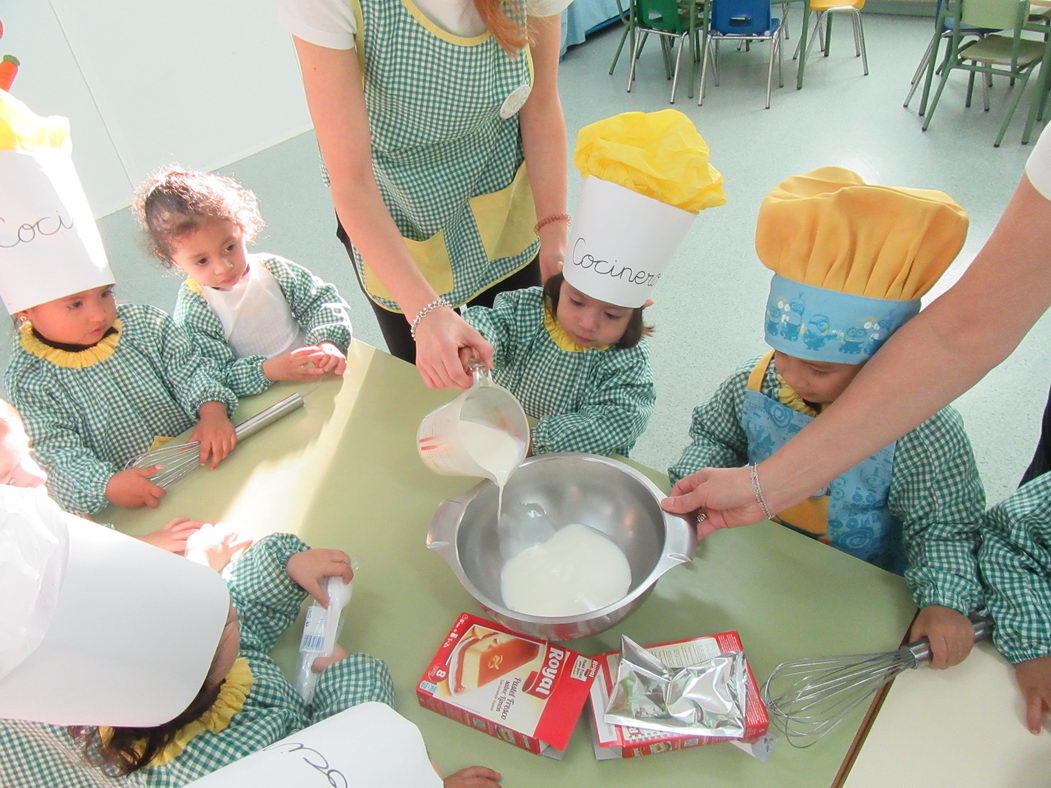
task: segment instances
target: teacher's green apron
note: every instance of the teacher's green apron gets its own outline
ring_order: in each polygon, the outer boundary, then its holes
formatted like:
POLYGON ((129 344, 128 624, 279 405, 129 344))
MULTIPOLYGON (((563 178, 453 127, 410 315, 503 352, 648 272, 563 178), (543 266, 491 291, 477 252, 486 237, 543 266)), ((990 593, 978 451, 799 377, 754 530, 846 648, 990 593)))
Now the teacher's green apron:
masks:
MULTIPOLYGON (((827 491, 776 514, 775 520, 827 543, 861 559, 900 574, 904 571, 905 560, 901 524, 890 513, 887 504, 892 477, 894 452, 896 444, 892 443, 833 480, 827 491)), ((747 437, 749 463, 760 463, 769 457, 809 423, 813 418, 761 393, 761 382, 773 355, 772 351, 760 360, 750 375, 742 409, 741 423, 747 437)))
MULTIPOLYGON (((364 77, 364 95, 369 117, 373 170, 383 199, 414 260, 434 290, 455 305, 462 304, 528 264, 537 254, 536 216, 521 144, 518 111, 532 87, 533 67, 528 47, 515 57, 509 56, 488 32, 470 38, 453 35, 436 26, 409 0, 353 0, 357 23, 356 46, 364 77)), ((379 305, 392 311, 401 311, 356 247, 355 264, 366 292, 379 305)), ((506 4, 507 11, 525 20, 525 0, 506 4)))

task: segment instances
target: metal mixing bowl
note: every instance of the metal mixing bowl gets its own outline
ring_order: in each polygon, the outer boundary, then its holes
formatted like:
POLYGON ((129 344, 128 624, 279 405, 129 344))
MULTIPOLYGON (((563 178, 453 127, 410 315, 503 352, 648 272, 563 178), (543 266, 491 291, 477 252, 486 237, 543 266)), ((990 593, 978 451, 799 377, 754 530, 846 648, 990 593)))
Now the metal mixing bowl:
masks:
POLYGON ((662 575, 675 566, 692 560, 696 544, 695 530, 686 519, 664 512, 659 505, 663 493, 648 479, 630 466, 613 459, 589 454, 561 453, 528 458, 513 474, 504 491, 504 518, 497 528, 497 488, 490 480, 481 483, 460 498, 443 500, 434 515, 427 538, 428 548, 437 551, 448 563, 466 590, 497 620, 519 633, 547 640, 566 640, 593 635, 615 625, 638 607, 662 575), (505 562, 519 551, 550 536, 550 529, 537 529, 522 513, 528 507, 542 509, 556 529, 575 522, 597 529, 613 540, 625 554, 631 569, 631 583, 625 596, 616 602, 586 614, 562 617, 529 616, 504 607, 501 592, 501 571, 505 562))

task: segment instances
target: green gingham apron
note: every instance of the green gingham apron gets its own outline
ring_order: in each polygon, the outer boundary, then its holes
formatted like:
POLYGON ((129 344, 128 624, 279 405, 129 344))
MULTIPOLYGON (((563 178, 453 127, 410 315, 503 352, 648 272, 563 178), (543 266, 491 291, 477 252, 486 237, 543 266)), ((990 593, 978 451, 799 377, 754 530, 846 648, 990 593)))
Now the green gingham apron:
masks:
MULTIPOLYGON (((438 28, 409 0, 353 0, 358 29, 356 45, 364 77, 364 94, 370 123, 373 170, 384 202, 422 273, 437 293, 458 306, 525 266, 537 254, 538 242, 533 229, 536 217, 522 150, 517 109, 532 82, 532 63, 528 49, 512 59, 488 32, 472 37, 455 36, 438 28)), ((377 304, 392 311, 401 311, 355 247, 355 265, 367 293, 377 304)), ((525 20, 525 3, 507 3, 509 12, 525 20)))

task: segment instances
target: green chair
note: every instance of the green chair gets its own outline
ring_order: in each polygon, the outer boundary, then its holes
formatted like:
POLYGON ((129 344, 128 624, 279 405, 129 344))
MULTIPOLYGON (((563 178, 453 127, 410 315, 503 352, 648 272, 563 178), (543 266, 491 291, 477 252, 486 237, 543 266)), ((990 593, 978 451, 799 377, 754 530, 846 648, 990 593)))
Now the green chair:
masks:
POLYGON ((982 73, 986 112, 988 110, 988 80, 994 76, 1001 76, 1019 84, 1013 88, 1014 94, 993 146, 999 148, 1032 71, 1044 60, 1045 42, 1021 38, 1029 15, 1029 0, 949 0, 943 3, 940 13, 943 17, 959 20, 950 38, 948 54, 943 66, 941 79, 925 117, 922 129, 927 131, 952 70, 963 70, 969 73, 966 106, 970 106, 975 76, 982 73), (962 42, 964 26, 1004 29, 1004 34, 990 35, 975 41, 962 42))
POLYGON ((696 65, 698 58, 697 42, 696 9, 694 5, 683 9, 676 0, 632 0, 633 15, 635 20, 634 39, 627 89, 630 93, 635 79, 637 62, 650 33, 656 34, 660 40, 666 73, 672 80, 670 103, 674 103, 683 46, 688 40, 690 48, 690 75, 688 91, 692 98, 696 65), (671 53, 677 41, 673 67, 671 53))
POLYGON ((618 61, 626 41, 630 41, 629 47, 629 51, 634 51, 635 43, 635 29, 636 25, 635 18, 635 8, 634 3, 629 0, 627 10, 625 10, 620 0, 616 0, 617 7, 620 18, 624 26, 623 32, 609 70, 609 75, 613 74, 618 61))

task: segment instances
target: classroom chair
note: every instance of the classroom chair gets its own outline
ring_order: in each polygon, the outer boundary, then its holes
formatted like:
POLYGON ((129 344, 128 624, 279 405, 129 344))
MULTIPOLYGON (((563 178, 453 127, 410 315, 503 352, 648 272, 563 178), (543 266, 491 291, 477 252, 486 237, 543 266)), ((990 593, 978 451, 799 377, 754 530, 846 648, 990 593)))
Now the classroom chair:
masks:
MULTIPOLYGON (((829 57, 832 16, 836 14, 849 14, 851 18, 856 55, 862 58, 864 76, 869 74, 861 12, 866 0, 809 0, 810 11, 815 12, 813 35, 809 38, 806 51, 802 55, 804 65, 816 38, 822 39, 821 49, 825 57, 829 57), (821 29, 824 20, 825 28, 823 36, 821 29)), ((792 60, 800 57, 801 37, 792 60)))
POLYGON ((698 106, 703 105, 708 68, 711 63, 715 85, 719 85, 718 68, 719 43, 726 39, 747 45, 753 42, 766 41, 770 42, 766 99, 766 109, 770 107, 773 66, 775 55, 778 61, 779 86, 783 87, 782 58, 782 20, 771 17, 771 0, 712 0, 711 15, 707 31, 698 97, 698 106))
MULTIPOLYGON (((922 130, 927 131, 952 70, 961 70, 969 73, 965 107, 970 106, 975 76, 979 73, 987 78, 982 80, 985 112, 989 110, 988 79, 994 76, 1006 77, 1011 81, 1014 93, 993 146, 999 148, 1031 74, 1043 60, 1047 46, 1046 42, 1023 38, 1022 34, 1028 24, 1029 10, 1028 0, 946 0, 940 13, 943 23, 946 16, 957 18, 962 24, 955 27, 949 42, 949 51, 944 63, 940 82, 926 114, 922 130), (962 25, 996 28, 1005 32, 963 43, 962 25)), ((1027 143, 1035 114, 1030 115, 1022 139, 1023 144, 1027 143)), ((1044 96, 1037 96, 1038 104, 1044 96)))

